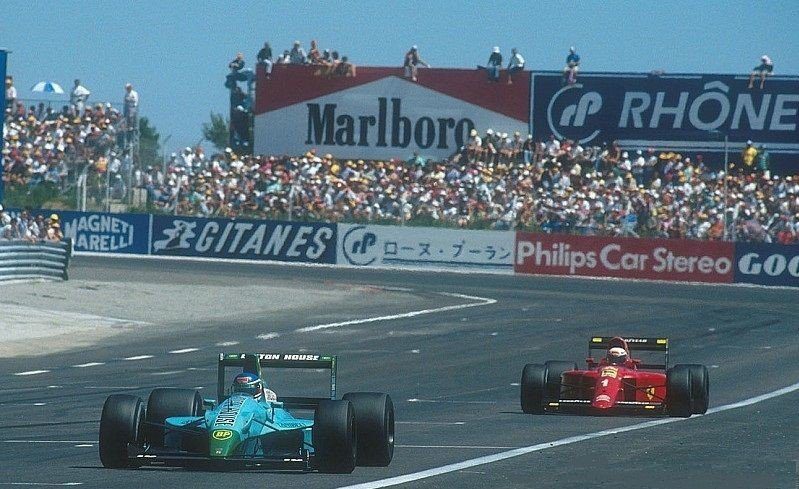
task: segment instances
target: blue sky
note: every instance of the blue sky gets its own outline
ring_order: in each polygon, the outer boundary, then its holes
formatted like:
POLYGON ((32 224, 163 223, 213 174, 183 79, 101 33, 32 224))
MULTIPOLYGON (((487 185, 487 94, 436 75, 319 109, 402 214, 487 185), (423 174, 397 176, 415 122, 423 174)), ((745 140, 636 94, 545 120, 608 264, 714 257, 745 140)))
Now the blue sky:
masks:
POLYGON ((32 97, 29 88, 39 80, 52 80, 69 89, 77 76, 92 92, 91 100, 121 102, 126 81, 134 84, 141 97, 141 114, 150 118, 167 142, 166 152, 200 141, 202 122, 208 121, 210 111, 227 113, 227 93, 223 86, 227 62, 241 49, 250 67, 262 43, 269 39, 275 51, 288 48, 296 38, 307 48, 310 39, 318 39, 321 48, 334 48, 360 65, 397 65, 410 45, 417 44, 423 57, 435 67, 471 67, 485 62, 492 46, 499 45, 507 57, 511 47, 518 47, 532 70, 561 69, 570 44, 577 47, 584 71, 650 71, 658 68, 669 72, 748 73, 763 53, 773 57, 776 73, 799 75, 799 1, 677 1, 535 2, 531 1, 469 2, 451 0, 387 2, 383 1, 307 2, 166 0, 56 2, 40 0, 3 0, 4 21, 0 30, 0 46, 10 50, 9 73, 15 76, 20 97, 32 97))

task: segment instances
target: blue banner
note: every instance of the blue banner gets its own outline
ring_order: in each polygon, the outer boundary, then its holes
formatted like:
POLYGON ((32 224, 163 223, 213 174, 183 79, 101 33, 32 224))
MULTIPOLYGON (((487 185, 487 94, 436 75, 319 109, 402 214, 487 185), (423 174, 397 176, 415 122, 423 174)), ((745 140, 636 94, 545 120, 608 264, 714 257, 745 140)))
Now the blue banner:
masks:
POLYGON ((761 243, 736 243, 736 259, 735 282, 768 285, 775 285, 799 287, 799 246, 791 246, 761 243))
POLYGON ((57 211, 37 211, 47 217, 52 213, 56 213, 60 217, 62 231, 65 238, 72 238, 74 251, 140 254, 147 254, 149 242, 149 215, 143 214, 114 214, 55 210, 57 211))
POLYGON ((580 74, 575 84, 564 84, 561 73, 532 74, 531 89, 531 129, 535 138, 545 140, 551 135, 574 140, 585 146, 599 145, 617 140, 624 149, 654 148, 659 151, 678 151, 692 153, 715 154, 712 163, 723 164, 724 138, 729 137, 730 162, 740 162, 739 154, 748 139, 757 145, 765 144, 771 156, 772 169, 787 168, 791 159, 795 163, 799 150, 798 114, 799 104, 799 77, 770 76, 761 91, 758 80, 753 89, 748 89, 748 75, 659 75, 615 73, 580 74))
POLYGON ((215 258, 230 258, 295 262, 335 263, 336 251, 337 228, 335 224, 279 221, 215 219, 173 216, 160 216, 154 215, 153 220, 151 254, 158 255, 193 256, 215 258))
MULTIPOLYGON (((5 140, 4 137, 0 137, 0 203, 2 203, 4 199, 4 183, 3 178, 4 166, 2 149, 4 149, 4 144, 5 140)), ((0 72, 2 75, 4 82, 7 75, 7 52, 0 49, 0 72)), ((5 91, 0 99, 0 114, 5 118, 5 106, 6 108, 5 91)))

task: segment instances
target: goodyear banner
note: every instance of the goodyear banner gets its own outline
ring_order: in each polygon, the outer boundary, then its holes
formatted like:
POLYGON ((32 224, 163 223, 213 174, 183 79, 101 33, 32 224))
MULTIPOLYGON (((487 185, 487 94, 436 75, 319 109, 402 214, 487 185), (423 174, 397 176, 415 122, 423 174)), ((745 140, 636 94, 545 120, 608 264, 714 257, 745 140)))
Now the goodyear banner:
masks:
POLYGON ((285 261, 294 262, 335 263, 337 234, 335 224, 279 221, 215 219, 173 216, 157 216, 153 216, 151 254, 162 255, 285 261))
POLYGON ((799 78, 774 76, 767 79, 764 90, 748 88, 748 76, 694 74, 664 75, 606 73, 580 75, 576 84, 564 86, 561 73, 533 74, 531 85, 531 123, 533 136, 544 140, 551 135, 578 141, 583 145, 596 145, 617 140, 623 148, 640 149, 651 147, 660 150, 696 153, 716 153, 715 164, 723 163, 724 137, 728 136, 732 162, 740 161, 738 155, 748 139, 754 141, 756 145, 765 144, 771 156, 773 167, 789 168, 788 164, 799 156, 799 134, 797 130, 799 102, 799 78))
POLYGON ((456 152, 468 139, 470 130, 475 128, 483 132, 489 128, 511 134, 517 131, 527 134, 529 118, 529 72, 521 72, 514 76, 513 84, 505 84, 505 71, 501 83, 489 82, 485 70, 425 69, 420 71, 417 83, 405 78, 402 68, 358 67, 357 77, 320 77, 319 68, 311 66, 276 65, 268 79, 263 69, 259 69, 254 117, 254 151, 258 154, 302 154, 314 148, 318 154, 331 153, 337 157, 370 159, 409 158, 417 151, 424 157, 445 158, 456 152))
POLYGON ((499 271, 513 273, 513 261, 514 231, 483 231, 452 229, 440 229, 371 225, 340 224, 339 231, 338 264, 368 267, 383 267, 417 269, 424 268, 443 268, 499 271))
POLYGON ((762 243, 736 243, 736 257, 735 282, 768 285, 775 285, 799 287, 799 246, 791 246, 762 243))

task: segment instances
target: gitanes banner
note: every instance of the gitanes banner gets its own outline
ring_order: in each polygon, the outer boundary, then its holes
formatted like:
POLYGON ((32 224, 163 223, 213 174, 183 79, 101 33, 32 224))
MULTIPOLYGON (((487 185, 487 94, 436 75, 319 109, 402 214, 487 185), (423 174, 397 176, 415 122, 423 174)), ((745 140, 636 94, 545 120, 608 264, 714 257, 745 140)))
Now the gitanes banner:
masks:
POLYGON ((737 156, 748 139, 757 145, 765 144, 774 161, 784 166, 787 155, 799 155, 799 134, 797 130, 799 102, 799 77, 769 76, 762 91, 758 82, 753 89, 748 89, 748 76, 695 74, 659 75, 620 73, 581 74, 574 85, 564 84, 561 73, 544 73, 532 75, 531 96, 531 124, 534 137, 545 140, 551 135, 578 141, 583 145, 596 145, 617 140, 624 149, 654 148, 658 150, 709 153, 723 153, 725 135, 729 140, 729 150, 735 154, 730 161, 740 161, 737 156))
POLYGON ((799 246, 791 246, 762 243, 736 243, 736 261, 735 282, 799 287, 799 246))
POLYGON ((486 231, 347 224, 340 224, 338 230, 340 236, 337 257, 338 264, 368 267, 384 267, 418 269, 423 268, 443 268, 499 271, 513 273, 513 257, 514 231, 486 231))
POLYGON ((335 263, 336 255, 336 224, 236 219, 215 219, 173 216, 157 216, 153 216, 151 255, 196 256, 214 258, 232 258, 297 262, 335 263))
POLYGON ((470 130, 476 128, 482 133, 489 128, 511 134, 516 131, 526 134, 528 130, 529 104, 529 72, 517 73, 512 84, 502 83, 489 82, 485 70, 421 69, 416 83, 404 77, 402 68, 359 67, 356 77, 324 77, 319 67, 276 65, 269 79, 259 68, 254 119, 254 150, 256 154, 302 154, 312 149, 344 158, 385 159, 394 158, 409 159, 416 150, 424 157, 445 158, 453 154, 468 140, 470 130))
POLYGON ((677 281, 732 283, 735 275, 734 263, 734 243, 703 241, 653 239, 643 239, 536 234, 519 232, 516 240, 515 269, 517 273, 645 279, 677 281))

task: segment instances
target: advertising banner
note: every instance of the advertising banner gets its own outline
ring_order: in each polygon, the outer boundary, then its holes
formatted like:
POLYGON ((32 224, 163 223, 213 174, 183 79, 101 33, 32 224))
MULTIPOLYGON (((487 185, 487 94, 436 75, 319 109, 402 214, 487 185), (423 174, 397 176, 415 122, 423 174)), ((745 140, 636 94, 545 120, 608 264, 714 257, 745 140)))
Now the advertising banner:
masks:
POLYGON ((531 123, 533 136, 544 140, 551 135, 578 141, 583 145, 598 145, 616 140, 626 149, 642 149, 651 147, 657 150, 708 153, 723 153, 725 143, 723 138, 728 137, 732 162, 739 162, 738 156, 748 139, 767 146, 774 168, 784 167, 790 159, 789 155, 799 155, 799 134, 797 130, 799 102, 799 77, 770 76, 763 89, 748 89, 748 76, 697 74, 661 75, 618 73, 581 74, 575 84, 564 86, 561 73, 533 74, 531 85, 531 123))
POLYGON ((799 287, 799 246, 791 246, 763 243, 736 243, 735 248, 735 283, 745 283, 799 287))
POLYGON ((732 243, 701 241, 572 236, 568 235, 547 235, 518 232, 516 241, 515 268, 516 273, 580 276, 610 277, 675 281, 730 283, 734 277, 734 248, 732 243))
POLYGON ((53 214, 58 214, 62 232, 65 238, 71 238, 73 242, 73 250, 79 252, 94 252, 140 254, 148 254, 150 216, 146 214, 124 214, 40 209, 31 211, 32 215, 43 215, 46 219, 53 214))
POLYGON ((337 263, 344 265, 417 269, 422 268, 443 268, 478 269, 513 273, 513 261, 514 231, 473 231, 465 230, 347 224, 339 224, 340 238, 337 255, 337 263))
POLYGON ((151 254, 156 255, 189 256, 216 258, 230 258, 295 262, 335 263, 336 255, 336 224, 257 220, 235 219, 215 219, 174 216, 155 216, 153 218, 151 254))
POLYGON ((300 155, 314 148, 318 154, 331 153, 336 157, 374 159, 409 159, 416 150, 423 157, 443 158, 452 155, 468 140, 470 130, 476 128, 483 134, 488 128, 512 134, 515 130, 527 135, 529 124, 529 71, 515 74, 513 84, 501 83, 489 82, 485 70, 421 69, 417 83, 405 78, 402 68, 359 67, 356 77, 320 77, 319 67, 276 65, 269 79, 259 69, 254 117, 254 150, 256 154, 283 154, 300 155))

